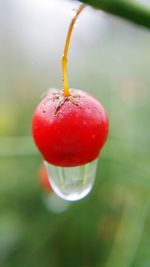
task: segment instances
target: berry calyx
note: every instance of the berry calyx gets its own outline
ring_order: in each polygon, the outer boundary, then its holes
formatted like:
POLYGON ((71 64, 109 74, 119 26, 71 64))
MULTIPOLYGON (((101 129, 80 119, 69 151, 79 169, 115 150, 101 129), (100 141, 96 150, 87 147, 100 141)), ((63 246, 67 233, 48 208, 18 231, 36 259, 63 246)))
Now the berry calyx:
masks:
POLYGON ((94 98, 88 94, 80 90, 72 90, 70 97, 64 97, 60 91, 56 90, 51 90, 47 96, 42 101, 37 108, 34 114, 32 124, 32 131, 34 140, 38 148, 47 162, 58 166, 65 167, 77 166, 85 164, 92 161, 97 158, 106 140, 108 132, 108 120, 107 115, 102 105, 94 98))

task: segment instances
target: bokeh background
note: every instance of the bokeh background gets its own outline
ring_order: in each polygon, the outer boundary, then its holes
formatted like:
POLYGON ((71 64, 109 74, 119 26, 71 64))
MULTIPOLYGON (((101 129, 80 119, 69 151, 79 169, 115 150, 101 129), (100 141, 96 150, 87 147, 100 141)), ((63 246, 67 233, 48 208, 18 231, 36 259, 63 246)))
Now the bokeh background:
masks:
POLYGON ((38 180, 38 170, 43 160, 34 145, 31 136, 31 120, 34 109, 45 92, 51 87, 62 88, 61 59, 68 26, 78 2, 63 0, 0 0, 0 7, 0 167, 0 266, 5 267, 71 267, 150 267, 150 217, 149 213, 150 195, 150 135, 150 32, 144 28, 137 26, 94 9, 87 7, 82 14, 73 32, 69 54, 69 80, 72 88, 79 88, 89 92, 98 98, 108 111, 110 123, 110 132, 108 141, 101 154, 99 161, 95 185, 91 194, 82 200, 71 204, 66 212, 59 214, 51 213, 42 203, 42 192, 38 180))

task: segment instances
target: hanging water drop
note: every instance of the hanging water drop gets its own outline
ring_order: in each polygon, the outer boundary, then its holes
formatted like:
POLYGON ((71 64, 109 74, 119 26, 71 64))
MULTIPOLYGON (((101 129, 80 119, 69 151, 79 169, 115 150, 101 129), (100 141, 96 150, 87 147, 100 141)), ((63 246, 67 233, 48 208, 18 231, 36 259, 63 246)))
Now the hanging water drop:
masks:
POLYGON ((54 192, 60 197, 63 199, 70 201, 76 201, 83 198, 84 197, 90 192, 93 186, 95 178, 97 164, 97 160, 95 160, 90 163, 83 165, 75 167, 58 167, 50 164, 45 161, 44 163, 47 170, 49 179, 54 192))

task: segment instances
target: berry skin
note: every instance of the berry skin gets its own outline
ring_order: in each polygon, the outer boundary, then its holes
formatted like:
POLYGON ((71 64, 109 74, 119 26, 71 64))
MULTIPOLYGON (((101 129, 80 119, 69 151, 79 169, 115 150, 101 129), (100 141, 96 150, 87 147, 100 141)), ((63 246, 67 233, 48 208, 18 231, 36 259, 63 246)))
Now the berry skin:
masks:
POLYGON ((33 116, 32 125, 32 132, 35 143, 46 161, 51 164, 63 167, 79 166, 95 160, 98 156, 107 138, 108 132, 108 117, 102 105, 94 98, 87 93, 80 90, 74 90, 69 91, 72 93, 69 97, 65 97, 62 91, 56 90, 51 90, 38 106, 33 116))
POLYGON ((53 191, 50 184, 48 179, 48 175, 46 170, 44 166, 45 165, 41 165, 41 166, 39 170, 39 180, 40 186, 45 190, 43 191, 51 192, 53 191))

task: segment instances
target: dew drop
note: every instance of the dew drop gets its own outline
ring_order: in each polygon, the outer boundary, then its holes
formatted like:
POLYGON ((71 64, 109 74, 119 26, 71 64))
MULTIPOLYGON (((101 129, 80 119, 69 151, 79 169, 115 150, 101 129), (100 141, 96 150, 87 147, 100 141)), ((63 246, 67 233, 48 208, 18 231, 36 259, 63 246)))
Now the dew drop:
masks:
POLYGON ((95 160, 85 165, 74 167, 58 167, 50 164, 45 161, 44 163, 48 173, 49 180, 53 190, 57 195, 63 199, 70 201, 76 201, 81 199, 85 197, 91 190, 93 186, 95 178, 97 164, 97 160, 95 160))

